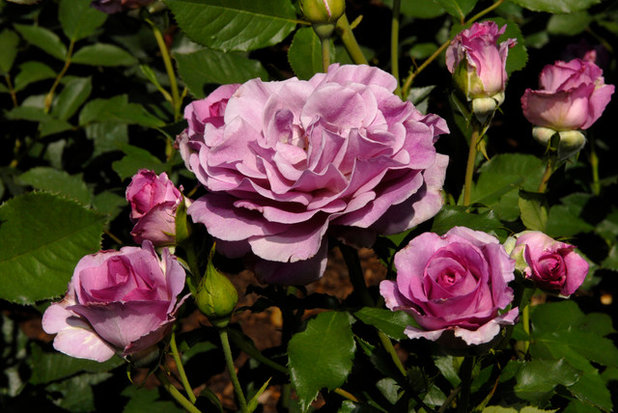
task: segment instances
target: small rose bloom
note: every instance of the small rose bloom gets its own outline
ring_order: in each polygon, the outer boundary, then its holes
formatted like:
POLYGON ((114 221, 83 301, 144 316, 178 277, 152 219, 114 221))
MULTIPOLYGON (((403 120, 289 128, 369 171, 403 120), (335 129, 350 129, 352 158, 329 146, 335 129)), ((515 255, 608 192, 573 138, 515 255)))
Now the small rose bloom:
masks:
POLYGON ((131 207, 131 219, 136 223, 131 233, 137 243, 141 243, 145 240, 149 240, 156 246, 174 245, 176 241, 176 213, 178 206, 184 199, 181 193, 169 179, 165 171, 157 176, 155 172, 147 170, 139 170, 137 174, 133 176, 131 181, 126 190, 126 198, 131 207))
POLYGON ((602 71, 592 60, 593 55, 589 54, 587 59, 575 59, 568 62, 557 61, 552 65, 545 66, 540 75, 539 82, 540 86, 539 90, 526 89, 521 101, 524 115, 533 125, 557 131, 586 130, 600 117, 614 92, 614 86, 605 84, 602 71))
POLYGON ((448 158, 436 152, 434 145, 438 135, 449 132, 445 120, 435 115, 423 115, 409 102, 403 102, 395 95, 396 81, 391 75, 375 67, 330 65, 328 73, 321 73, 306 81, 294 78, 277 82, 264 82, 257 78, 240 85, 221 86, 205 99, 191 103, 184 111, 189 126, 176 140, 187 167, 209 191, 187 209, 194 222, 203 223, 216 241, 218 250, 231 258, 250 253, 257 258, 256 271, 263 281, 284 284, 304 284, 319 278, 325 270, 329 234, 357 244, 371 244, 377 233, 396 233, 412 227, 434 216, 442 206, 441 194, 448 158))
POLYGON ((381 281, 380 292, 385 299, 387 307, 393 311, 402 310, 412 315, 423 329, 408 326, 404 332, 411 338, 424 338, 435 341, 445 332, 450 330, 469 345, 476 345, 489 342, 500 332, 500 325, 513 325, 518 313, 517 308, 501 313, 513 301, 513 291, 507 284, 514 279, 515 264, 495 237, 482 232, 463 227, 455 227, 442 236, 432 233, 423 233, 415 238, 403 249, 395 254, 396 281, 381 281))
POLYGON ((523 273, 526 278, 532 280, 537 286, 546 290, 558 292, 563 296, 567 297, 576 291, 583 282, 588 272, 589 265, 583 258, 574 251, 575 246, 555 240, 540 231, 526 231, 518 235, 511 256, 517 260, 517 266, 523 273))
POLYGON ((94 0, 91 2, 91 6, 103 12, 108 14, 112 14, 120 12, 124 10, 128 10, 137 8, 148 5, 154 2, 154 0, 94 0))
POLYGON ((503 102, 506 82, 508 77, 505 68, 508 50, 516 44, 516 40, 512 38, 498 44, 498 38, 506 31, 506 24, 501 29, 491 20, 478 23, 474 23, 471 27, 460 32, 452 41, 446 51, 446 64, 448 69, 454 76, 455 82, 473 104, 488 112, 493 110, 503 102), (492 101, 495 102, 489 108, 485 107, 492 101))
POLYGON ((50 334, 57 334, 54 340, 54 348, 72 357, 91 359, 102 362, 107 360, 117 353, 125 357, 149 348, 161 340, 170 332, 176 313, 182 302, 177 296, 184 289, 186 272, 165 247, 162 251, 162 259, 157 255, 151 243, 147 241, 141 247, 124 247, 119 251, 104 251, 83 257, 76 266, 66 294, 62 301, 53 304, 45 311, 42 321, 43 329, 50 334))

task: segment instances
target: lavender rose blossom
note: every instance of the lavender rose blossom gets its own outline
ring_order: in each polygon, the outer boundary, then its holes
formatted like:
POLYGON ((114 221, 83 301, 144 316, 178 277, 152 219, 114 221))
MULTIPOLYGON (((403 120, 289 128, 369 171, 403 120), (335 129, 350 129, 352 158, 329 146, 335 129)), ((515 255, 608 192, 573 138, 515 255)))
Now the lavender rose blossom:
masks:
POLYGON ((153 171, 142 169, 135 174, 126 190, 126 198, 131 207, 131 218, 135 225, 131 233, 137 243, 141 243, 145 240, 149 240, 156 246, 174 245, 176 241, 176 214, 178 206, 185 200, 182 194, 164 172, 157 176, 153 171))
POLYGON ((219 250, 229 256, 240 256, 250 252, 259 259, 255 270, 263 281, 287 284, 302 284, 318 279, 326 267, 327 233, 354 243, 370 243, 377 232, 391 234, 410 228, 434 216, 442 206, 441 189, 449 158, 436 152, 434 144, 439 134, 448 133, 446 122, 435 114, 423 115, 411 104, 394 95, 396 81, 391 75, 377 68, 366 66, 340 66, 335 64, 325 73, 317 74, 307 81, 294 78, 278 82, 264 82, 256 78, 241 85, 221 86, 205 99, 194 102, 184 110, 189 126, 178 138, 177 142, 186 165, 209 192, 194 202, 187 210, 193 221, 203 223, 216 240, 219 250))
POLYGON ((108 360, 116 353, 126 357, 147 349, 158 342, 170 332, 177 310, 182 302, 177 297, 184 287, 186 273, 182 267, 165 247, 162 251, 162 258, 158 257, 151 243, 147 241, 141 247, 125 247, 118 251, 104 251, 83 257, 78 263, 68 287, 68 292, 61 302, 54 303, 45 311, 42 321, 43 329, 50 334, 57 334, 54 340, 54 348, 72 357, 91 359, 101 362, 108 360))
POLYGON ((387 307, 393 311, 402 310, 412 315, 422 328, 408 326, 404 332, 410 338, 424 338, 435 341, 446 331, 451 331, 469 345, 476 345, 490 342, 500 332, 500 325, 513 324, 518 314, 517 308, 501 313, 513 300, 513 291, 507 284, 514 279, 514 263, 496 237, 464 227, 455 227, 442 236, 432 233, 423 233, 415 238, 403 249, 396 253, 394 261, 397 272, 396 281, 383 280, 380 285, 380 293, 385 299, 387 307))
POLYGON ((517 260, 517 267, 522 270, 526 278, 530 279, 541 288, 552 291, 557 291, 561 295, 567 297, 576 291, 586 278, 589 266, 585 259, 574 251, 574 246, 554 239, 539 231, 525 231, 517 236, 516 244, 510 255, 517 260))

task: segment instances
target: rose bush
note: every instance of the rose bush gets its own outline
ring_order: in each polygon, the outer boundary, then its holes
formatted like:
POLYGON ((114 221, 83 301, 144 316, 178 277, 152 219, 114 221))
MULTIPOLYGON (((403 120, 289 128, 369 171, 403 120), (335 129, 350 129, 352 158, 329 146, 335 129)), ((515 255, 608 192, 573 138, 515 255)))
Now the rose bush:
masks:
POLYGON ((126 190, 126 198, 131 207, 130 218, 136 223, 131 233, 137 243, 141 243, 145 240, 149 240, 156 246, 174 245, 176 241, 176 216, 177 208, 185 198, 169 179, 165 171, 157 176, 155 172, 142 169, 135 174, 126 190))
POLYGON ((92 0, 91 6, 105 13, 111 14, 120 12, 124 10, 128 10, 137 8, 148 5, 154 2, 154 0, 92 0))
POLYGON ((517 268, 521 270, 526 278, 531 279, 539 287, 547 290, 559 292, 563 296, 569 296, 577 290, 586 278, 589 266, 586 260, 574 251, 574 246, 563 242, 557 241, 543 233, 538 231, 525 231, 517 236, 516 244, 510 255, 517 260, 517 268))
MULTIPOLYGON (((609 102, 614 91, 614 86, 605 84, 602 71, 592 60, 574 59, 568 62, 557 61, 552 65, 548 65, 543 68, 539 78, 540 90, 526 89, 521 101, 524 115, 533 125, 548 128, 554 131, 586 130, 600 117, 609 102)), ((588 54, 591 58, 597 54, 588 54)))
POLYGON ((240 256, 250 251, 260 260, 255 270, 264 281, 290 284, 311 282, 322 274, 326 264, 327 234, 335 235, 349 242, 370 244, 377 231, 388 234, 400 232, 433 217, 442 206, 441 189, 449 158, 436 152, 434 145, 438 135, 448 131, 445 121, 436 115, 422 115, 410 102, 404 102, 392 93, 396 86, 395 78, 375 67, 331 65, 327 73, 319 73, 306 82, 295 78, 279 82, 263 82, 257 78, 242 85, 223 85, 205 99, 194 102, 185 109, 189 126, 176 140, 186 164, 208 191, 187 209, 193 220, 204 224, 217 242, 217 247, 227 256, 240 256))
POLYGON ((396 281, 385 280, 380 283, 380 293, 384 297, 387 307, 393 311, 402 310, 412 315, 423 329, 410 326, 405 329, 407 337, 437 340, 445 331, 451 331, 469 345, 489 342, 499 333, 501 325, 514 323, 518 313, 517 307, 501 314, 513 299, 513 291, 507 284, 514 279, 514 263, 496 237, 464 227, 455 227, 442 236, 432 233, 424 233, 411 240, 405 248, 396 253, 394 261, 397 272, 396 281))
POLYGON ((504 93, 506 82, 508 77, 505 68, 508 50, 516 44, 516 40, 511 38, 497 45, 498 38, 506 31, 506 24, 500 29, 494 21, 486 21, 478 23, 474 23, 470 28, 464 30, 455 36, 446 50, 446 64, 449 71, 454 74, 454 78, 457 85, 464 93, 468 99, 473 101, 474 112, 491 112, 504 101, 504 93))
POLYGON ((186 273, 182 267, 165 247, 162 251, 162 258, 158 257, 151 243, 147 241, 141 247, 124 247, 119 251, 104 251, 83 257, 76 266, 65 297, 60 302, 54 303, 45 311, 42 321, 43 329, 50 334, 57 334, 54 340, 54 348, 70 356, 95 360, 101 362, 109 359, 117 352, 124 357, 140 352, 155 344, 171 331, 176 312, 183 300, 177 297, 184 287, 186 273))

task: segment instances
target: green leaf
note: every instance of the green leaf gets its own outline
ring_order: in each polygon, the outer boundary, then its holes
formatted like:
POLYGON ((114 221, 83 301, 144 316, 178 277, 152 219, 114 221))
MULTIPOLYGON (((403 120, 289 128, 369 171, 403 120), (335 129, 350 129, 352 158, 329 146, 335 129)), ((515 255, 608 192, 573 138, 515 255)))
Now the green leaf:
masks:
POLYGON ((517 43, 515 46, 509 49, 505 69, 508 75, 510 75, 515 71, 523 69, 525 67, 528 60, 528 55, 525 43, 525 39, 518 24, 511 20, 507 20, 502 18, 492 18, 491 20, 495 21, 500 28, 506 24, 505 32, 499 37, 498 41, 499 43, 505 41, 510 38, 516 39, 517 43))
POLYGON ((82 39, 91 35, 99 27, 106 21, 107 14, 100 11, 91 6, 89 2, 82 0, 61 0, 59 6, 58 15, 63 31, 70 40, 75 41, 82 39))
MULTIPOLYGON (((437 17, 445 13, 445 10, 436 3, 430 0, 405 0, 401 2, 400 9, 401 14, 405 16, 411 17, 424 18, 428 19, 437 17)), ((391 8, 393 5, 393 0, 383 0, 384 4, 391 8)))
POLYGON ((439 234, 443 234, 455 226, 465 226, 472 229, 488 232, 493 232, 502 235, 506 238, 506 234, 501 223, 491 211, 487 212, 473 214, 466 211, 467 207, 448 206, 444 206, 434 219, 431 230, 439 234))
POLYGON ((173 13, 181 29, 193 40, 208 47, 226 52, 231 50, 246 51, 262 48, 277 44, 293 31, 296 26, 296 16, 294 8, 289 0, 272 0, 266 1, 244 0, 166 0, 166 3, 173 13))
POLYGON ((174 56, 178 65, 178 70, 183 80, 193 95, 197 98, 201 98, 205 97, 204 87, 208 84, 218 84, 241 83, 254 78, 261 78, 265 80, 268 78, 268 74, 260 62, 256 60, 249 59, 245 55, 237 53, 224 53, 216 50, 208 49, 203 49, 189 54, 175 54, 174 56))
POLYGON ((48 66, 38 61, 23 62, 19 67, 19 71, 15 79, 15 91, 19 91, 23 89, 28 85, 35 82, 56 77, 55 71, 48 66))
POLYGON ((93 158, 107 152, 121 150, 124 146, 128 144, 128 126, 123 123, 118 123, 109 121, 111 122, 90 123, 85 126, 86 137, 94 142, 94 151, 92 156, 93 158))
POLYGON ((91 373, 104 372, 124 364, 124 360, 119 357, 114 357, 103 363, 95 361, 71 357, 57 351, 51 352, 44 352, 39 345, 32 343, 31 348, 31 354, 27 361, 32 370, 32 375, 28 381, 34 385, 47 383, 68 377, 82 371, 91 373))
POLYGON ((0 34, 0 50, 2 50, 2 53, 0 53, 0 75, 4 75, 8 73, 11 69, 14 61, 17 54, 17 48, 19 41, 19 37, 12 31, 8 29, 4 29, 0 34))
POLYGON ((17 120, 26 120, 36 122, 43 122, 48 120, 53 119, 50 115, 45 113, 43 109, 38 107, 24 106, 19 106, 13 108, 9 111, 5 113, 6 119, 17 120))
POLYGON ((114 169, 123 180, 132 176, 140 169, 148 169, 153 170, 157 173, 165 171, 167 166, 145 149, 130 145, 125 145, 122 149, 126 156, 120 160, 112 163, 112 169, 114 169))
POLYGON ((432 54, 439 48, 435 43, 429 42, 423 43, 416 43, 408 52, 410 56, 414 59, 420 60, 428 58, 432 54))
POLYGON ((573 210, 569 206, 561 205, 554 205, 549 211, 546 230, 545 232, 550 236, 555 237, 569 237, 579 233, 594 231, 594 227, 583 220, 577 215, 572 212, 573 210))
POLYGON ((399 340, 404 339, 407 337, 404 333, 404 329, 409 326, 418 326, 418 325, 412 316, 402 311, 395 311, 395 312, 385 309, 367 307, 363 307, 362 309, 354 313, 355 318, 356 317, 366 324, 371 325, 383 332, 391 338, 399 340))
POLYGON ((612 398, 610 392, 598 372, 585 372, 578 382, 567 388, 571 393, 581 401, 602 409, 608 412, 613 410, 612 398))
POLYGON ((89 205, 91 200, 91 193, 80 175, 70 175, 66 172, 47 167, 35 167, 20 175, 18 180, 37 189, 66 196, 77 201, 83 205, 89 205))
POLYGON ((530 230, 535 230, 543 232, 545 231, 547 225, 548 215, 545 196, 542 194, 523 191, 519 191, 519 197, 518 204, 520 211, 523 224, 530 230))
POLYGON ((45 28, 37 26, 16 24, 14 26, 26 41, 48 53, 48 54, 61 60, 65 60, 67 54, 67 50, 65 46, 57 35, 51 31, 45 28))
POLYGON ((129 397, 129 400, 125 406, 123 413, 142 413, 146 412, 151 413, 181 413, 185 411, 177 406, 175 402, 169 401, 159 400, 159 393, 156 388, 154 389, 148 389, 136 386, 128 386, 121 394, 126 397, 129 397))
POLYGON ((94 374, 84 374, 65 380, 61 382, 53 383, 46 387, 46 390, 56 395, 52 402, 67 411, 78 413, 85 412, 91 412, 95 410, 94 399, 93 386, 110 378, 113 375, 109 373, 98 373, 94 374))
POLYGON ((68 120, 87 99, 90 94, 92 89, 91 78, 73 78, 66 83, 54 103, 51 114, 56 117, 62 120, 68 120))
POLYGON ((570 13, 585 10, 595 4, 599 4, 602 0, 511 0, 515 3, 530 10, 535 11, 554 13, 570 13))
POLYGON ((596 408, 591 405, 582 402, 574 398, 562 412, 563 413, 599 413, 599 409, 596 408))
POLYGON ((536 359, 524 364, 519 370, 516 375, 516 383, 514 387, 515 394, 522 399, 530 401, 536 401, 548 398, 555 387, 560 384, 567 387, 572 385, 580 379, 580 374, 576 369, 572 367, 564 360, 548 360, 536 359))
POLYGON ((587 12, 583 11, 569 14, 560 14, 551 16, 548 22, 547 31, 552 34, 574 36, 584 31, 593 20, 587 12))
POLYGON ((618 245, 613 245, 610 250, 607 257, 604 259, 601 265, 604 269, 605 268, 615 271, 618 271, 618 245))
POLYGON ((131 66, 137 63, 137 59, 125 50, 115 45, 102 43, 97 43, 95 44, 85 46, 78 50, 72 57, 71 61, 74 63, 98 66, 131 66))
POLYGON ((112 122, 130 124, 138 124, 143 126, 152 128, 164 126, 164 122, 146 111, 142 105, 128 102, 128 95, 118 95, 108 99, 94 99, 88 102, 82 109, 79 116, 79 125, 84 126, 92 122, 112 122))
POLYGON ((29 193, 11 199, 0 206, 0 280, 1 284, 0 297, 12 302, 32 305, 35 301, 58 296, 64 293, 77 262, 85 255, 99 251, 105 218, 81 206, 73 201, 45 193, 29 193))
POLYGON ((47 119, 43 121, 39 124, 39 130, 42 137, 70 130, 74 127, 71 124, 64 120, 52 118, 51 119, 47 119))
POLYGON ((330 311, 318 314, 316 318, 309 321, 306 330, 293 336, 288 345, 288 352, 291 380, 296 390, 300 403, 302 411, 307 411, 311 402, 315 399, 320 389, 325 388, 332 390, 342 385, 351 370, 355 347, 355 343, 350 324, 350 319, 347 313, 330 311))
POLYGON ((473 9, 477 2, 477 0, 432 0, 444 9, 448 13, 460 21, 464 21, 467 14, 473 9))
MULTIPOLYGON (((320 40, 311 27, 305 27, 296 31, 288 52, 288 60, 292 68, 299 79, 308 79, 317 73, 322 72, 322 53, 320 40)), ((329 42, 331 60, 335 53, 332 42, 329 42)))
POLYGON ((109 222, 119 215, 122 210, 122 208, 126 206, 127 202, 124 196, 117 195, 115 192, 105 191, 98 194, 93 197, 92 202, 93 207, 100 213, 107 215, 109 218, 109 222))

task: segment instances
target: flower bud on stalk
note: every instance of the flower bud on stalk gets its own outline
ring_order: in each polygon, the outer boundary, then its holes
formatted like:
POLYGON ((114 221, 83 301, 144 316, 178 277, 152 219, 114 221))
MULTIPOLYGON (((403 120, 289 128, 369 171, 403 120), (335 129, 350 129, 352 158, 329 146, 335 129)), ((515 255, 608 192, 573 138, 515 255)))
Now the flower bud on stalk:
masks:
POLYGON ((345 0, 300 0, 300 7, 306 19, 311 22, 314 30, 320 39, 326 39, 331 37, 338 19, 344 14, 345 8, 345 0))
POLYGON ((210 254, 206 270, 206 274, 202 279, 197 289, 196 298, 196 303, 201 312, 208 317, 212 324, 220 328, 225 327, 229 323, 230 317, 238 301, 238 295, 236 289, 229 279, 218 271, 213 265, 214 245, 210 254))

